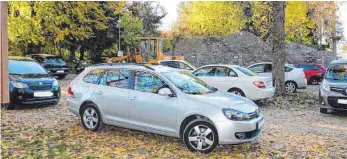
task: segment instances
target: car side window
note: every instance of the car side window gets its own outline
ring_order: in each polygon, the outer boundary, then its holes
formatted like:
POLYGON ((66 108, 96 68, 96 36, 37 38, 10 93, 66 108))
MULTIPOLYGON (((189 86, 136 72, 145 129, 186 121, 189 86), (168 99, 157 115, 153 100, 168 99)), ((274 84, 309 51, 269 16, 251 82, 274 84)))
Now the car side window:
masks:
POLYGON ((88 74, 83 77, 83 81, 87 83, 96 84, 101 75, 103 75, 104 71, 105 70, 99 69, 95 69, 97 70, 93 70, 88 73, 88 74))
POLYGON ((313 66, 313 70, 322 70, 322 68, 318 66, 314 65, 316 66, 313 66))
POLYGON ((128 88, 128 82, 130 74, 130 70, 126 69, 112 69, 114 70, 110 70, 104 75, 105 76, 101 79, 100 84, 112 87, 122 88, 124 89, 128 88))
POLYGON ((199 69, 193 73, 195 76, 205 76, 207 77, 214 76, 214 74, 215 68, 213 67, 204 67, 199 69))
POLYGON ((161 64, 159 65, 168 66, 168 62, 167 61, 163 61, 159 63, 161 64))
POLYGON ((148 72, 144 71, 136 71, 135 74, 134 86, 134 90, 140 91, 143 92, 153 93, 157 94, 160 88, 164 88, 163 87, 165 84, 165 82, 158 77, 148 72))
POLYGON ((272 72, 272 64, 265 64, 264 71, 265 72, 272 72))
POLYGON ((259 65, 255 65, 249 68, 250 69, 254 72, 257 73, 264 73, 265 64, 257 64, 259 65))
POLYGON ((182 62, 179 62, 179 69, 192 70, 193 70, 191 67, 186 64, 182 62))
POLYGON ((212 69, 215 69, 214 74, 215 77, 237 77, 237 75, 231 68, 225 67, 216 67, 212 69))
POLYGON ((293 68, 285 66, 285 72, 290 72, 293 68))
POLYGON ((179 66, 177 62, 175 61, 168 61, 168 65, 166 66, 174 68, 179 68, 179 66))

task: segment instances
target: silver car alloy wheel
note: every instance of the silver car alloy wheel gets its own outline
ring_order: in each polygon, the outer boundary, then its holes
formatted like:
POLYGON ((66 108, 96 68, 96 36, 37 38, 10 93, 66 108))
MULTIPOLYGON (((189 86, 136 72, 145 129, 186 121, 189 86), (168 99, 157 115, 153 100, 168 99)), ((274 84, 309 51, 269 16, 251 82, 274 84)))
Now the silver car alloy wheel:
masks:
POLYGON ((83 118, 84 123, 88 129, 93 129, 97 126, 98 122, 98 115, 94 109, 92 108, 88 108, 84 111, 83 118))
POLYGON ((189 139, 189 144, 195 149, 199 151, 202 151, 208 149, 213 145, 214 141, 214 135, 212 129, 204 125, 198 125, 191 129, 191 131, 190 129, 188 141, 189 139))
POLYGON ((285 87, 286 91, 291 93, 294 92, 296 87, 294 83, 290 82, 286 84, 285 87))

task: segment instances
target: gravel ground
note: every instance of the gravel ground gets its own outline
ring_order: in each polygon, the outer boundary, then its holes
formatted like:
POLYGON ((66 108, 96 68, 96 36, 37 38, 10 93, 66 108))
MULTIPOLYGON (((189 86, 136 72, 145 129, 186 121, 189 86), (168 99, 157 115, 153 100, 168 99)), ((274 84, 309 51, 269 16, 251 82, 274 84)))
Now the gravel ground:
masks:
POLYGON ((85 131, 80 123, 80 119, 76 117, 67 110, 66 105, 66 90, 74 75, 69 75, 66 79, 58 81, 62 87, 62 98, 59 104, 54 106, 21 107, 19 110, 1 110, 1 154, 2 158, 36 157, 51 158, 55 157, 62 158, 110 157, 119 158, 227 158, 343 158, 347 158, 347 113, 323 114, 319 114, 319 104, 316 100, 318 86, 308 86, 308 89, 299 91, 295 96, 281 99, 284 101, 275 100, 273 103, 266 103, 260 106, 265 118, 265 123, 263 133, 259 140, 249 143, 238 145, 228 145, 218 146, 216 150, 209 154, 192 153, 186 149, 181 140, 169 137, 125 129, 112 126, 107 126, 101 132, 97 133, 85 131))

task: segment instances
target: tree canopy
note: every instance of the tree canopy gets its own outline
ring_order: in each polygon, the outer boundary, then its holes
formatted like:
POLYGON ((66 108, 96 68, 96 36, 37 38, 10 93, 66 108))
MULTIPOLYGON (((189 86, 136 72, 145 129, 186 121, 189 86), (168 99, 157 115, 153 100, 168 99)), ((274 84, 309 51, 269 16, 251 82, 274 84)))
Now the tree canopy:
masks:
MULTIPOLYGON (((179 18, 174 28, 177 33, 184 37, 191 37, 208 36, 223 37, 242 30, 251 32, 265 40, 269 38, 272 19, 271 12, 272 14, 271 2, 262 2, 258 1, 246 2, 197 2, 182 2, 179 8, 179 18)), ((307 44, 320 44, 323 36, 328 39, 336 35, 336 31, 337 19, 336 14, 337 4, 334 2, 296 2, 291 1, 286 2, 285 17, 286 42, 297 42, 307 44)))
POLYGON ((123 1, 115 2, 79 2, 9 2, 9 9, 8 13, 9 21, 8 29, 9 33, 9 55, 24 55, 36 53, 40 53, 59 54, 63 55, 68 51, 69 60, 75 59, 75 53, 79 53, 83 58, 85 51, 94 62, 101 62, 101 55, 114 55, 118 50, 119 29, 121 32, 121 48, 123 51, 134 46, 136 37, 144 35, 151 35, 158 34, 158 27, 162 18, 167 14, 161 7, 161 13, 151 4, 154 2, 144 2, 128 3, 123 1), (121 23, 119 26, 119 19, 121 23))

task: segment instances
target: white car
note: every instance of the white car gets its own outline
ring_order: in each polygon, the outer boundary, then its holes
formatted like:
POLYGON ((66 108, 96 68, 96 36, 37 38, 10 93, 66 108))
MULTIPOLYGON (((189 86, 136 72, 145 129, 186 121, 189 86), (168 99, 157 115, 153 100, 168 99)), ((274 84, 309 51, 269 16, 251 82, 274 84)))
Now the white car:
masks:
MULTIPOLYGON (((286 64, 285 67, 285 87, 286 91, 292 93, 296 91, 298 89, 305 89, 307 85, 307 81, 305 77, 305 75, 303 69, 294 67, 288 64, 286 64)), ((270 62, 261 62, 263 63, 259 63, 248 66, 248 68, 254 72, 259 74, 263 76, 270 77, 272 78, 272 63, 270 62)))
POLYGON ((262 100, 267 98, 271 98, 275 92, 275 88, 273 87, 272 78, 268 77, 260 76, 246 68, 242 67, 238 65, 207 65, 199 68, 194 71, 193 74, 203 80, 207 83, 221 91, 228 92, 235 94, 240 95, 254 101, 258 100, 262 100))
POLYGON ((162 60, 157 62, 159 63, 157 64, 173 68, 186 70, 190 72, 194 71, 197 68, 193 66, 193 65, 186 61, 182 60, 162 60))

